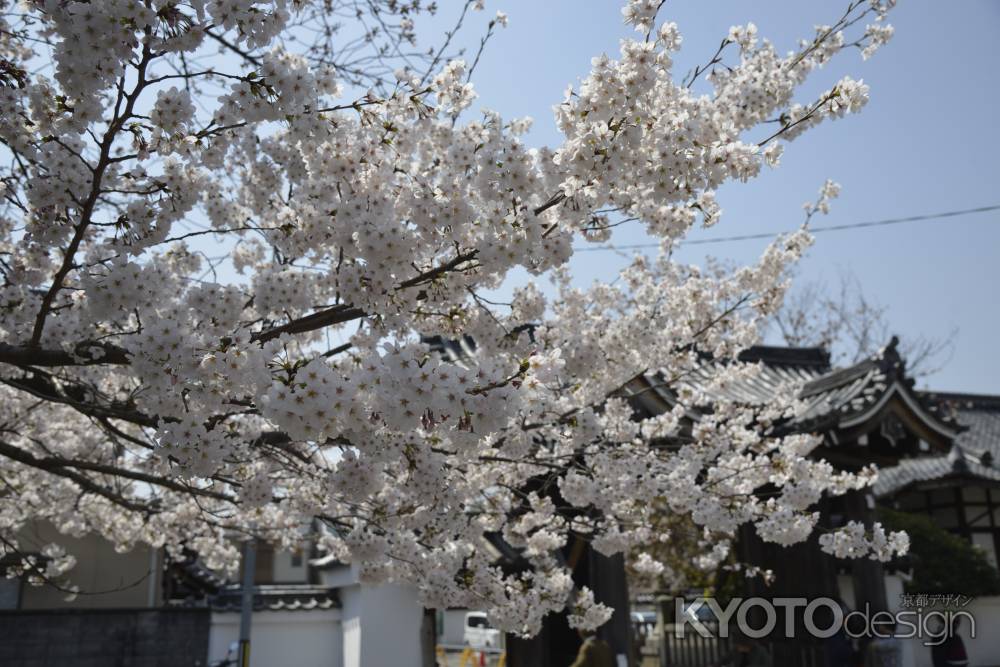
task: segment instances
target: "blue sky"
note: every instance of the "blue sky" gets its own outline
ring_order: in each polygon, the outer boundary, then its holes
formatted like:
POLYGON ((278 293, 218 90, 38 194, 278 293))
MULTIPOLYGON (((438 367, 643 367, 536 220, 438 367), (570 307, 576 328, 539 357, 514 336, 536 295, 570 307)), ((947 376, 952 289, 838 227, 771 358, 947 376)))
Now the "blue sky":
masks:
MULTIPOLYGON (((748 183, 727 185, 718 194, 725 213, 717 228, 694 231, 692 239, 794 229, 802 222, 801 204, 813 198, 826 177, 843 184, 843 192, 829 216, 813 221, 816 227, 1000 204, 997 70, 1000 60, 994 45, 1000 22, 1000 3, 993 0, 902 0, 890 16, 897 33, 890 44, 865 63, 856 52, 840 56, 802 91, 805 99, 827 88, 844 73, 871 85, 871 102, 861 114, 821 125, 787 147, 781 166, 748 183)), ((920 383, 941 390, 1000 394, 1000 307, 1000 211, 972 216, 817 235, 817 242, 799 268, 799 281, 828 281, 835 289, 843 273, 857 276, 866 297, 887 307, 892 329, 901 336, 945 336, 957 328, 954 354, 944 368, 920 383)), ((619 40, 630 33, 622 23, 618 0, 488 0, 486 12, 474 14, 461 42, 472 50, 497 8, 510 15, 510 26, 494 36, 474 76, 480 104, 510 117, 532 116, 536 123, 527 141, 532 145, 556 145, 561 141, 550 112, 568 83, 576 83, 589 69, 590 58, 602 52, 616 55, 619 40)), ((668 0, 659 16, 678 23, 685 40, 675 65, 678 76, 709 58, 730 26, 751 21, 783 51, 793 48, 798 38, 812 35, 814 24, 834 22, 847 3, 796 0, 749 3, 737 0, 668 0)), ((764 240, 682 247, 678 260, 702 264, 707 255, 740 263, 752 262, 767 244, 764 240)), ((574 257, 573 270, 580 282, 611 279, 625 261, 611 252, 587 252, 574 257)), ((424 24, 432 33, 453 21, 461 5, 457 0, 443 0, 439 16, 424 24)), ((619 228, 612 242, 625 245, 646 240, 638 228, 619 228)))

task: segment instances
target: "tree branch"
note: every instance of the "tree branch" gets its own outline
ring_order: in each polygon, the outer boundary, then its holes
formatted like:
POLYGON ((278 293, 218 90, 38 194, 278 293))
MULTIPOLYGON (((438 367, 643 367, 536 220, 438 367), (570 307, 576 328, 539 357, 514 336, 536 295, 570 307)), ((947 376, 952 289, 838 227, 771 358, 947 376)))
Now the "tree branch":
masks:
POLYGON ((104 343, 84 342, 77 344, 72 352, 28 346, 18 346, 0 342, 0 363, 22 366, 56 367, 62 366, 111 365, 124 365, 130 363, 128 352, 122 348, 104 343))
POLYGON ((50 458, 39 458, 26 451, 0 440, 0 454, 10 459, 31 467, 71 480, 83 490, 103 497, 129 510, 144 513, 150 513, 154 511, 151 505, 136 502, 98 484, 87 477, 75 471, 66 469, 62 459, 50 458))

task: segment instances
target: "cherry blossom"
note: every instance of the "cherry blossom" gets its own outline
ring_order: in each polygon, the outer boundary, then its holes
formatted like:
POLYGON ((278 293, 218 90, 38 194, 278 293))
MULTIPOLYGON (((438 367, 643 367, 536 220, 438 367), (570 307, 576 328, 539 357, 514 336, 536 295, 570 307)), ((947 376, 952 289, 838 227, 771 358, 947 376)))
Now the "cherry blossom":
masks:
MULTIPOLYGON (((784 56, 751 25, 732 29, 709 64, 678 82, 672 68, 682 33, 658 17, 662 1, 629 0, 622 15, 640 34, 622 41, 618 56, 600 55, 553 111, 564 141, 533 149, 522 140, 532 121, 476 108, 475 60, 453 60, 446 45, 414 60, 394 57, 415 40, 417 3, 335 1, 347 13, 377 11, 385 31, 367 36, 358 49, 338 50, 339 35, 315 36, 327 4, 255 0, 70 2, 43 0, 0 18, 0 139, 5 157, 0 194, 0 444, 5 492, 0 503, 0 553, 24 555, 24 572, 47 580, 71 574, 72 557, 58 545, 33 545, 23 535, 30 522, 48 521, 63 535, 99 534, 124 551, 140 544, 163 547, 171 558, 193 549, 209 568, 234 572, 241 540, 251 535, 289 547, 305 537, 342 561, 357 563, 365 581, 396 580, 417 587, 424 605, 484 607, 501 629, 530 636, 548 614, 567 609, 575 627, 595 628, 611 614, 587 589, 577 590, 557 551, 571 540, 586 539, 601 553, 642 552, 651 541, 652 496, 704 529, 704 564, 722 562, 738 527, 751 523, 765 540, 791 545, 816 529, 813 502, 869 484, 873 475, 841 473, 810 455, 819 440, 775 429, 801 409, 790 386, 763 407, 711 400, 708 390, 756 372, 735 357, 758 340, 761 322, 780 306, 790 268, 812 241, 805 230, 777 239, 754 264, 725 272, 678 264, 670 251, 695 224, 725 224, 715 191, 727 181, 751 181, 805 130, 863 108, 870 90, 849 76, 811 102, 795 96, 814 70, 855 47, 867 58, 891 36, 886 2, 851 2, 844 16, 784 56), (614 281, 576 288, 567 267, 575 245, 604 241, 619 220, 641 226, 663 245, 657 257, 637 256, 614 281), (664 386, 676 402, 661 414, 641 416, 633 409, 638 377, 664 386), (498 568, 487 542, 499 536, 521 552, 532 567, 512 575, 498 568), (555 281, 551 299, 533 281, 516 287, 509 305, 491 297, 516 269, 555 281), (687 380, 712 359, 709 385, 687 380), (755 491, 767 483, 780 492, 764 501, 755 491)), ((823 540, 832 554, 884 558, 906 549, 905 537, 853 524, 823 540)), ((837 189, 828 184, 811 211, 825 212, 837 189)), ((482 45, 508 19, 501 11, 489 23, 482 45)), ((647 554, 637 560, 648 574, 665 569, 647 554)))

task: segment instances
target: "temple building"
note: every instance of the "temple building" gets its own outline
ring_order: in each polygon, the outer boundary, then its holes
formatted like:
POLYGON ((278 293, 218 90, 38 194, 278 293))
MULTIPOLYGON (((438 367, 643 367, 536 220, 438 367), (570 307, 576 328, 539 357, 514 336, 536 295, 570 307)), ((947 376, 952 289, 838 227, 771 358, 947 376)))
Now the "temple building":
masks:
POLYGON ((897 466, 883 471, 874 487, 875 495, 901 510, 929 515, 940 526, 970 542, 982 551, 993 566, 997 568, 1000 551, 1000 470, 997 466, 1000 453, 1000 397, 949 393, 935 393, 927 396, 950 407, 962 429, 948 453, 940 456, 926 456, 904 460, 897 466))
MULTIPOLYGON (((935 524, 974 545, 995 568, 1000 554, 1000 469, 994 466, 1000 451, 1000 397, 917 391, 894 338, 880 353, 846 368, 832 368, 829 354, 821 348, 754 347, 741 354, 742 361, 760 364, 760 372, 749 379, 737 381, 720 390, 710 385, 714 365, 710 362, 679 385, 672 386, 656 373, 636 378, 627 388, 640 415, 652 416, 671 409, 682 386, 707 394, 709 399, 763 405, 793 382, 805 407, 796 418, 776 427, 779 433, 815 433, 823 438, 813 454, 842 470, 855 471, 874 463, 880 471, 875 486, 819 502, 820 526, 833 529, 853 520, 871 526, 882 507, 928 516, 935 524)), ((816 533, 805 542, 788 547, 763 542, 750 527, 744 527, 737 538, 737 559, 775 573, 770 584, 759 577, 747 581, 743 595, 767 597, 833 597, 852 609, 899 611, 909 562, 885 565, 871 559, 840 560, 821 551, 816 533)), ((821 646, 817 642, 775 639, 771 644, 775 665, 821 664, 821 646)), ((1000 641, 988 644, 978 643, 983 658, 1000 656, 1000 641)), ((1000 621, 1000 598, 985 601, 992 622, 1000 621)), ((907 664, 922 665, 922 652, 911 647, 907 664)), ((970 653, 975 654, 977 643, 971 642, 970 653)))
MULTIPOLYGON (((875 464, 880 472, 875 486, 819 501, 820 525, 827 530, 855 520, 871 527, 881 507, 926 514, 934 523, 977 547, 995 568, 1000 550, 1000 468, 992 467, 1000 451, 1000 396, 980 396, 917 390, 894 337, 878 354, 845 368, 834 368, 825 349, 756 346, 742 353, 740 361, 760 364, 760 373, 718 389, 711 382, 716 369, 710 360, 678 384, 655 372, 636 377, 624 389, 639 419, 662 414, 677 405, 677 395, 686 387, 715 400, 764 405, 787 386, 795 385, 804 407, 794 419, 776 426, 776 434, 812 433, 823 439, 812 455, 850 472, 875 464)), ((883 563, 869 559, 843 560, 821 551, 816 533, 805 542, 788 547, 762 541, 751 526, 743 527, 736 542, 736 559, 774 573, 774 580, 747 579, 744 597, 830 597, 841 601, 848 609, 899 611, 911 562, 883 563)), ((611 622, 598 631, 618 655, 629 652, 629 614, 622 608, 628 591, 622 561, 602 558, 587 545, 571 543, 563 549, 565 561, 572 567, 576 584, 590 586, 598 600, 617 608, 611 622)), ((573 657, 576 638, 561 617, 547 619, 542 635, 528 641, 508 638, 509 665, 557 664, 573 657)), ((797 631, 795 640, 770 643, 774 665, 822 665, 822 644, 797 631)), ((456 363, 474 363, 475 347, 471 341, 434 341, 439 352, 456 363)), ((1000 655, 1000 637, 970 643, 970 654, 1000 655)), ((987 623, 1000 622, 1000 597, 985 600, 987 623)), ((907 665, 922 665, 930 659, 919 648, 907 647, 907 665)), ((508 566, 517 562, 517 555, 498 543, 508 566)), ((698 411, 687 411, 691 424, 698 419, 698 411)))

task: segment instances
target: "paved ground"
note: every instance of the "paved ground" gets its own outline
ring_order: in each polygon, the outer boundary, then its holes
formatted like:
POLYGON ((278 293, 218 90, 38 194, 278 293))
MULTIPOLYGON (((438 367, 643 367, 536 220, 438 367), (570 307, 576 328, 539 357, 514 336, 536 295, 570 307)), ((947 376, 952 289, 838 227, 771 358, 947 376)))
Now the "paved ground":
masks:
MULTIPOLYGON (((438 653, 438 667, 478 667, 482 664, 486 667, 506 667, 501 660, 502 654, 494 653, 483 654, 483 662, 480 662, 480 655, 478 651, 466 651, 456 648, 447 648, 438 653)), ((638 667, 658 667, 659 663, 657 656, 653 655, 644 655, 638 667)))
POLYGON ((450 648, 439 649, 438 656, 438 667, 504 667, 502 653, 482 653, 470 649, 450 648))

